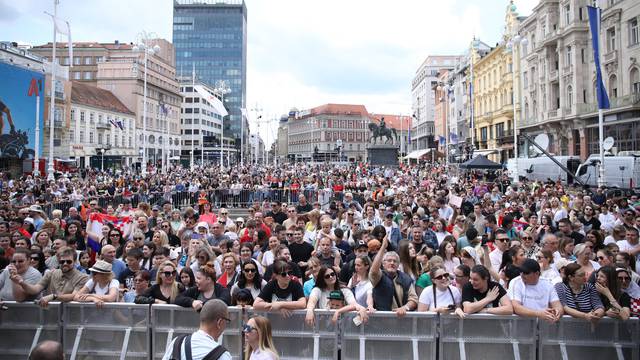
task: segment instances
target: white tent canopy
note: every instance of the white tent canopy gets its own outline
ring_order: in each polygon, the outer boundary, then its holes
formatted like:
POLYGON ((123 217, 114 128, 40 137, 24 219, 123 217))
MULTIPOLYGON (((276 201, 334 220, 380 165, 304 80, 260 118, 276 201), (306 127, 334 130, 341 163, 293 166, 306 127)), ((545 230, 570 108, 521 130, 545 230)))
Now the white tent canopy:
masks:
POLYGON ((423 156, 431 151, 431 149, 422 149, 420 150, 416 150, 409 153, 405 158, 406 159, 419 159, 423 156))
POLYGON ((487 156, 493 154, 499 153, 499 150, 495 149, 487 149, 485 150, 474 150, 473 152, 473 156, 474 158, 480 155, 487 156))

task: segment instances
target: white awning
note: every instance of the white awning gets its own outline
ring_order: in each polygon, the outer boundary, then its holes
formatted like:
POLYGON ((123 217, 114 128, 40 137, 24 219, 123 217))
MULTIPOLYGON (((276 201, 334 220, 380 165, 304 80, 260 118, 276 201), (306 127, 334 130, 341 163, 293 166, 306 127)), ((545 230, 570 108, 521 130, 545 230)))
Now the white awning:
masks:
POLYGON ((197 93, 207 100, 215 108, 217 113, 223 117, 228 115, 227 111, 223 105, 220 99, 219 99, 208 91, 201 85, 197 85, 194 87, 197 93))
POLYGON ((430 151, 432 149, 424 149, 420 150, 416 150, 409 153, 405 158, 406 159, 419 159, 430 151))
POLYGON ((499 153, 499 150, 497 149, 488 149, 484 150, 474 150, 473 155, 474 159, 477 156, 481 155, 486 156, 499 153))

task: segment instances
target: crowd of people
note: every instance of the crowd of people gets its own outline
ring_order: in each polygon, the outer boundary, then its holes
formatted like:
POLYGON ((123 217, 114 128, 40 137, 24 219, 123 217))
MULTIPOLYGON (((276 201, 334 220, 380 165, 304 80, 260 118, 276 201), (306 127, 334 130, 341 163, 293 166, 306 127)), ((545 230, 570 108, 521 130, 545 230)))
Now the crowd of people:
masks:
POLYGON ((462 173, 427 164, 387 168, 298 164, 275 167, 239 167, 222 171, 218 169, 175 170, 165 174, 152 172, 144 178, 126 170, 109 174, 87 170, 81 174, 61 176, 54 181, 29 176, 19 179, 2 178, 0 203, 0 300, 37 301, 42 307, 53 301, 104 303, 174 304, 200 311, 207 302, 215 298, 230 306, 247 306, 288 315, 294 310, 306 309, 306 323, 315 323, 314 309, 335 310, 334 321, 344 312, 356 312, 358 321, 365 322, 373 311, 393 311, 400 317, 411 311, 454 313, 461 317, 476 313, 515 314, 557 322, 563 314, 595 322, 605 316, 623 320, 640 315, 640 247, 638 231, 640 224, 640 201, 638 195, 618 196, 601 188, 591 191, 558 182, 513 182, 504 174, 462 173), (248 204, 228 204, 210 193, 220 189, 249 191, 252 198, 248 204), (173 202, 172 194, 185 191, 198 195, 197 205, 182 208, 173 202), (72 206, 46 214, 43 205, 61 200, 74 202, 72 206), (96 226, 93 214, 106 214, 117 221, 106 221, 96 226), (296 195, 283 202, 278 189, 296 195), (247 215, 232 219, 231 210, 247 215), (151 192, 164 194, 149 202, 151 192), (99 198, 121 199, 101 204, 99 198), (312 198, 305 197, 304 190, 311 190, 312 198), (135 206, 130 200, 133 195, 139 200, 135 206))

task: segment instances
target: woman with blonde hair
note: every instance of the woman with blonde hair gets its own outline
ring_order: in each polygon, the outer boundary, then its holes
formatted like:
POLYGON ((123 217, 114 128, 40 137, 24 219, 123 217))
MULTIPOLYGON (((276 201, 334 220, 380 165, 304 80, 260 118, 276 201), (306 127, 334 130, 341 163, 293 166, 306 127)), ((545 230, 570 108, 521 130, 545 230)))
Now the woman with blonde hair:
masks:
POLYGON ((246 346, 244 360, 280 360, 273 342, 271 327, 270 321, 265 317, 261 316, 257 316, 249 319, 243 326, 243 330, 246 346))
POLYGON ((156 248, 163 247, 169 247, 169 241, 168 236, 166 232, 162 230, 157 230, 156 232, 155 230, 153 237, 152 236, 152 241, 156 246, 156 248))
POLYGON ((140 304, 175 304, 175 300, 179 294, 185 290, 183 285, 177 281, 177 269, 175 264, 170 261, 164 261, 159 267, 156 276, 156 283, 152 286, 141 296, 137 296, 135 299, 135 303, 140 304))

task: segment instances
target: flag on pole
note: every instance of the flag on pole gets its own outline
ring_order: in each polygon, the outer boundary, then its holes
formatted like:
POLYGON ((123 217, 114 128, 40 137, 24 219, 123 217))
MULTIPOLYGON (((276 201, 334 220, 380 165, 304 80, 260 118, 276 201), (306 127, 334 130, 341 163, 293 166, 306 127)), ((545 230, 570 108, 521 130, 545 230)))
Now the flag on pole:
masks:
POLYGON ((606 109, 610 108, 609 99, 605 89, 602 77, 600 59, 599 39, 601 18, 601 9, 593 6, 587 6, 591 36, 592 36, 592 44, 594 55, 594 60, 596 71, 596 90, 598 105, 599 109, 606 109))
POLYGON ((102 226, 106 224, 111 224, 125 235, 128 232, 132 222, 130 216, 120 217, 99 213, 91 213, 90 220, 91 224, 89 229, 91 233, 88 237, 87 246, 97 253, 99 253, 101 249, 100 239, 95 238, 91 234, 101 234, 102 232, 102 226))
POLYGON ((441 136, 440 134, 438 141, 440 145, 444 146, 446 144, 446 140, 445 136, 441 136))
POLYGON ((71 37, 71 33, 70 26, 69 22, 59 18, 51 14, 46 13, 52 17, 54 24, 55 32, 63 35, 67 35, 69 54, 69 66, 72 67, 73 65, 73 46, 71 37))
POLYGON ((458 135, 452 132, 449 135, 451 145, 452 144, 457 144, 458 142, 458 135))

